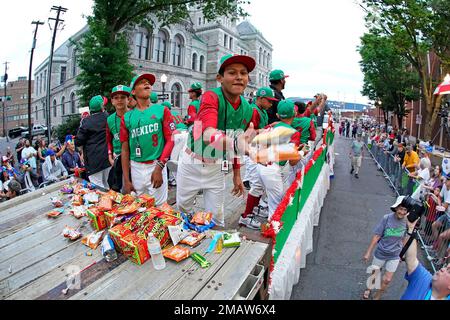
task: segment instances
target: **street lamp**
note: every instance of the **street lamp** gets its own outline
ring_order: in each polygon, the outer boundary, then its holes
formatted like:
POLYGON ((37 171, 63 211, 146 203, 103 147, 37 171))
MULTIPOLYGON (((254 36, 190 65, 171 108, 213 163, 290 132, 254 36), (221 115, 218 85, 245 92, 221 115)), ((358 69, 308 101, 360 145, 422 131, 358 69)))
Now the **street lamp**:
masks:
POLYGON ((167 77, 164 73, 161 77, 162 89, 163 101, 165 101, 165 85, 167 81, 167 77))

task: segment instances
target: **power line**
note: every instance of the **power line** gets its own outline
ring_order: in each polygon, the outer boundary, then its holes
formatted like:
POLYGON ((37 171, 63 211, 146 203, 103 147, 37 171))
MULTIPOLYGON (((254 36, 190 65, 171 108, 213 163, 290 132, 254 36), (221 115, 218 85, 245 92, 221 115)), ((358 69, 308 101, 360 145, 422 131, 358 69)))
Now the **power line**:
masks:
POLYGON ((46 102, 47 110, 47 115, 46 119, 47 119, 48 136, 49 142, 51 139, 51 128, 50 105, 51 83, 53 56, 54 48, 56 36, 56 31, 57 33, 59 23, 64 22, 60 17, 61 13, 65 13, 68 9, 60 6, 54 6, 50 9, 57 12, 56 18, 49 18, 49 26, 51 20, 55 21, 53 32, 51 48, 50 56, 49 61, 47 89, 47 104, 46 102))

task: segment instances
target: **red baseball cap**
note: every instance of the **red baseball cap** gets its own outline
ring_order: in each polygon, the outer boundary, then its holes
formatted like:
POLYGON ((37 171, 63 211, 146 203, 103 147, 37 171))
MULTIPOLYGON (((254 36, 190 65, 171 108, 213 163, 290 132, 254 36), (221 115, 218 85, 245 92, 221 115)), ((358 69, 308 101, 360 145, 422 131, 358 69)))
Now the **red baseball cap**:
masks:
POLYGON ((253 71, 256 65, 256 62, 252 57, 244 55, 236 55, 238 54, 232 55, 231 54, 225 56, 221 58, 220 63, 219 73, 225 69, 229 65, 237 63, 245 65, 249 73, 253 71))

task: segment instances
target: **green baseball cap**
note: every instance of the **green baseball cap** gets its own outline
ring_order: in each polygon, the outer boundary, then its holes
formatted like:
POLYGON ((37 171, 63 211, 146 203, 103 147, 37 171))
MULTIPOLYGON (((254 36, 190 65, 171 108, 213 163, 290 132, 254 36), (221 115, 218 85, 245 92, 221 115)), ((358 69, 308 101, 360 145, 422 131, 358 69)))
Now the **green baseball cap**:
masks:
POLYGON ((152 74, 142 74, 140 75, 134 76, 130 84, 130 89, 133 90, 136 83, 138 83, 141 79, 145 79, 149 80, 150 84, 152 85, 155 83, 156 79, 154 75, 152 74))
POLYGON ((237 63, 245 65, 249 73, 254 70, 255 66, 256 66, 256 62, 252 57, 244 55, 230 54, 221 58, 220 63, 219 73, 223 71, 227 66, 237 63))
POLYGON ((188 91, 189 92, 200 90, 202 90, 202 84, 199 82, 195 82, 197 83, 193 83, 188 91))
POLYGON ((281 101, 280 101, 277 108, 278 108, 278 112, 277 112, 280 119, 287 119, 291 118, 295 116, 295 103, 289 100, 283 100, 281 101))
POLYGON ((151 102, 153 103, 157 103, 158 101, 158 96, 156 92, 152 92, 150 98, 151 102))
POLYGON ((277 101, 279 100, 275 98, 274 93, 272 89, 268 87, 262 87, 259 89, 258 90, 256 94, 256 97, 263 97, 271 101, 277 101))
POLYGON ((285 75, 283 71, 278 69, 276 70, 272 70, 274 71, 270 72, 269 79, 269 81, 274 81, 281 80, 290 76, 286 75, 285 75))
POLYGON ((172 106, 170 102, 168 101, 163 101, 161 105, 169 108, 169 111, 172 107, 172 106))
POLYGON ((97 95, 90 99, 89 106, 89 110, 92 112, 99 112, 105 104, 105 99, 101 95, 97 95))
POLYGON ((122 94, 128 96, 130 96, 131 92, 131 90, 128 86, 122 85, 118 85, 113 88, 110 95, 111 99, 114 95, 118 94, 122 94))

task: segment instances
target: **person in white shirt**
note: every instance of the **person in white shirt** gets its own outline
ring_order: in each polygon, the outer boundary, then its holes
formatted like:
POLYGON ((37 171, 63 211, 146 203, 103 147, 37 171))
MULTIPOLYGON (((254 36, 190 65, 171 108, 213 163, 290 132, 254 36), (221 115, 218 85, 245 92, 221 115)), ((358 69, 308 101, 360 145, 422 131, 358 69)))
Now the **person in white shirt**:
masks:
POLYGON ((27 161, 31 169, 30 175, 34 185, 36 186, 38 182, 37 183, 38 178, 37 167, 37 160, 36 162, 37 153, 36 149, 31 146, 30 140, 26 139, 28 140, 25 140, 25 147, 22 151, 22 152, 21 156, 24 161, 27 161))
POLYGON ((419 182, 419 186, 416 190, 412 195, 412 198, 416 200, 424 200, 424 198, 426 191, 425 185, 427 184, 430 179, 430 171, 428 167, 426 167, 426 164, 421 161, 419 166, 419 170, 413 173, 408 174, 410 177, 415 179, 419 182))
POLYGON ((61 178, 67 177, 68 174, 66 169, 60 160, 56 159, 56 156, 54 151, 50 149, 47 151, 47 155, 44 162, 42 166, 43 171, 43 175, 44 181, 56 181, 60 179, 61 178))

